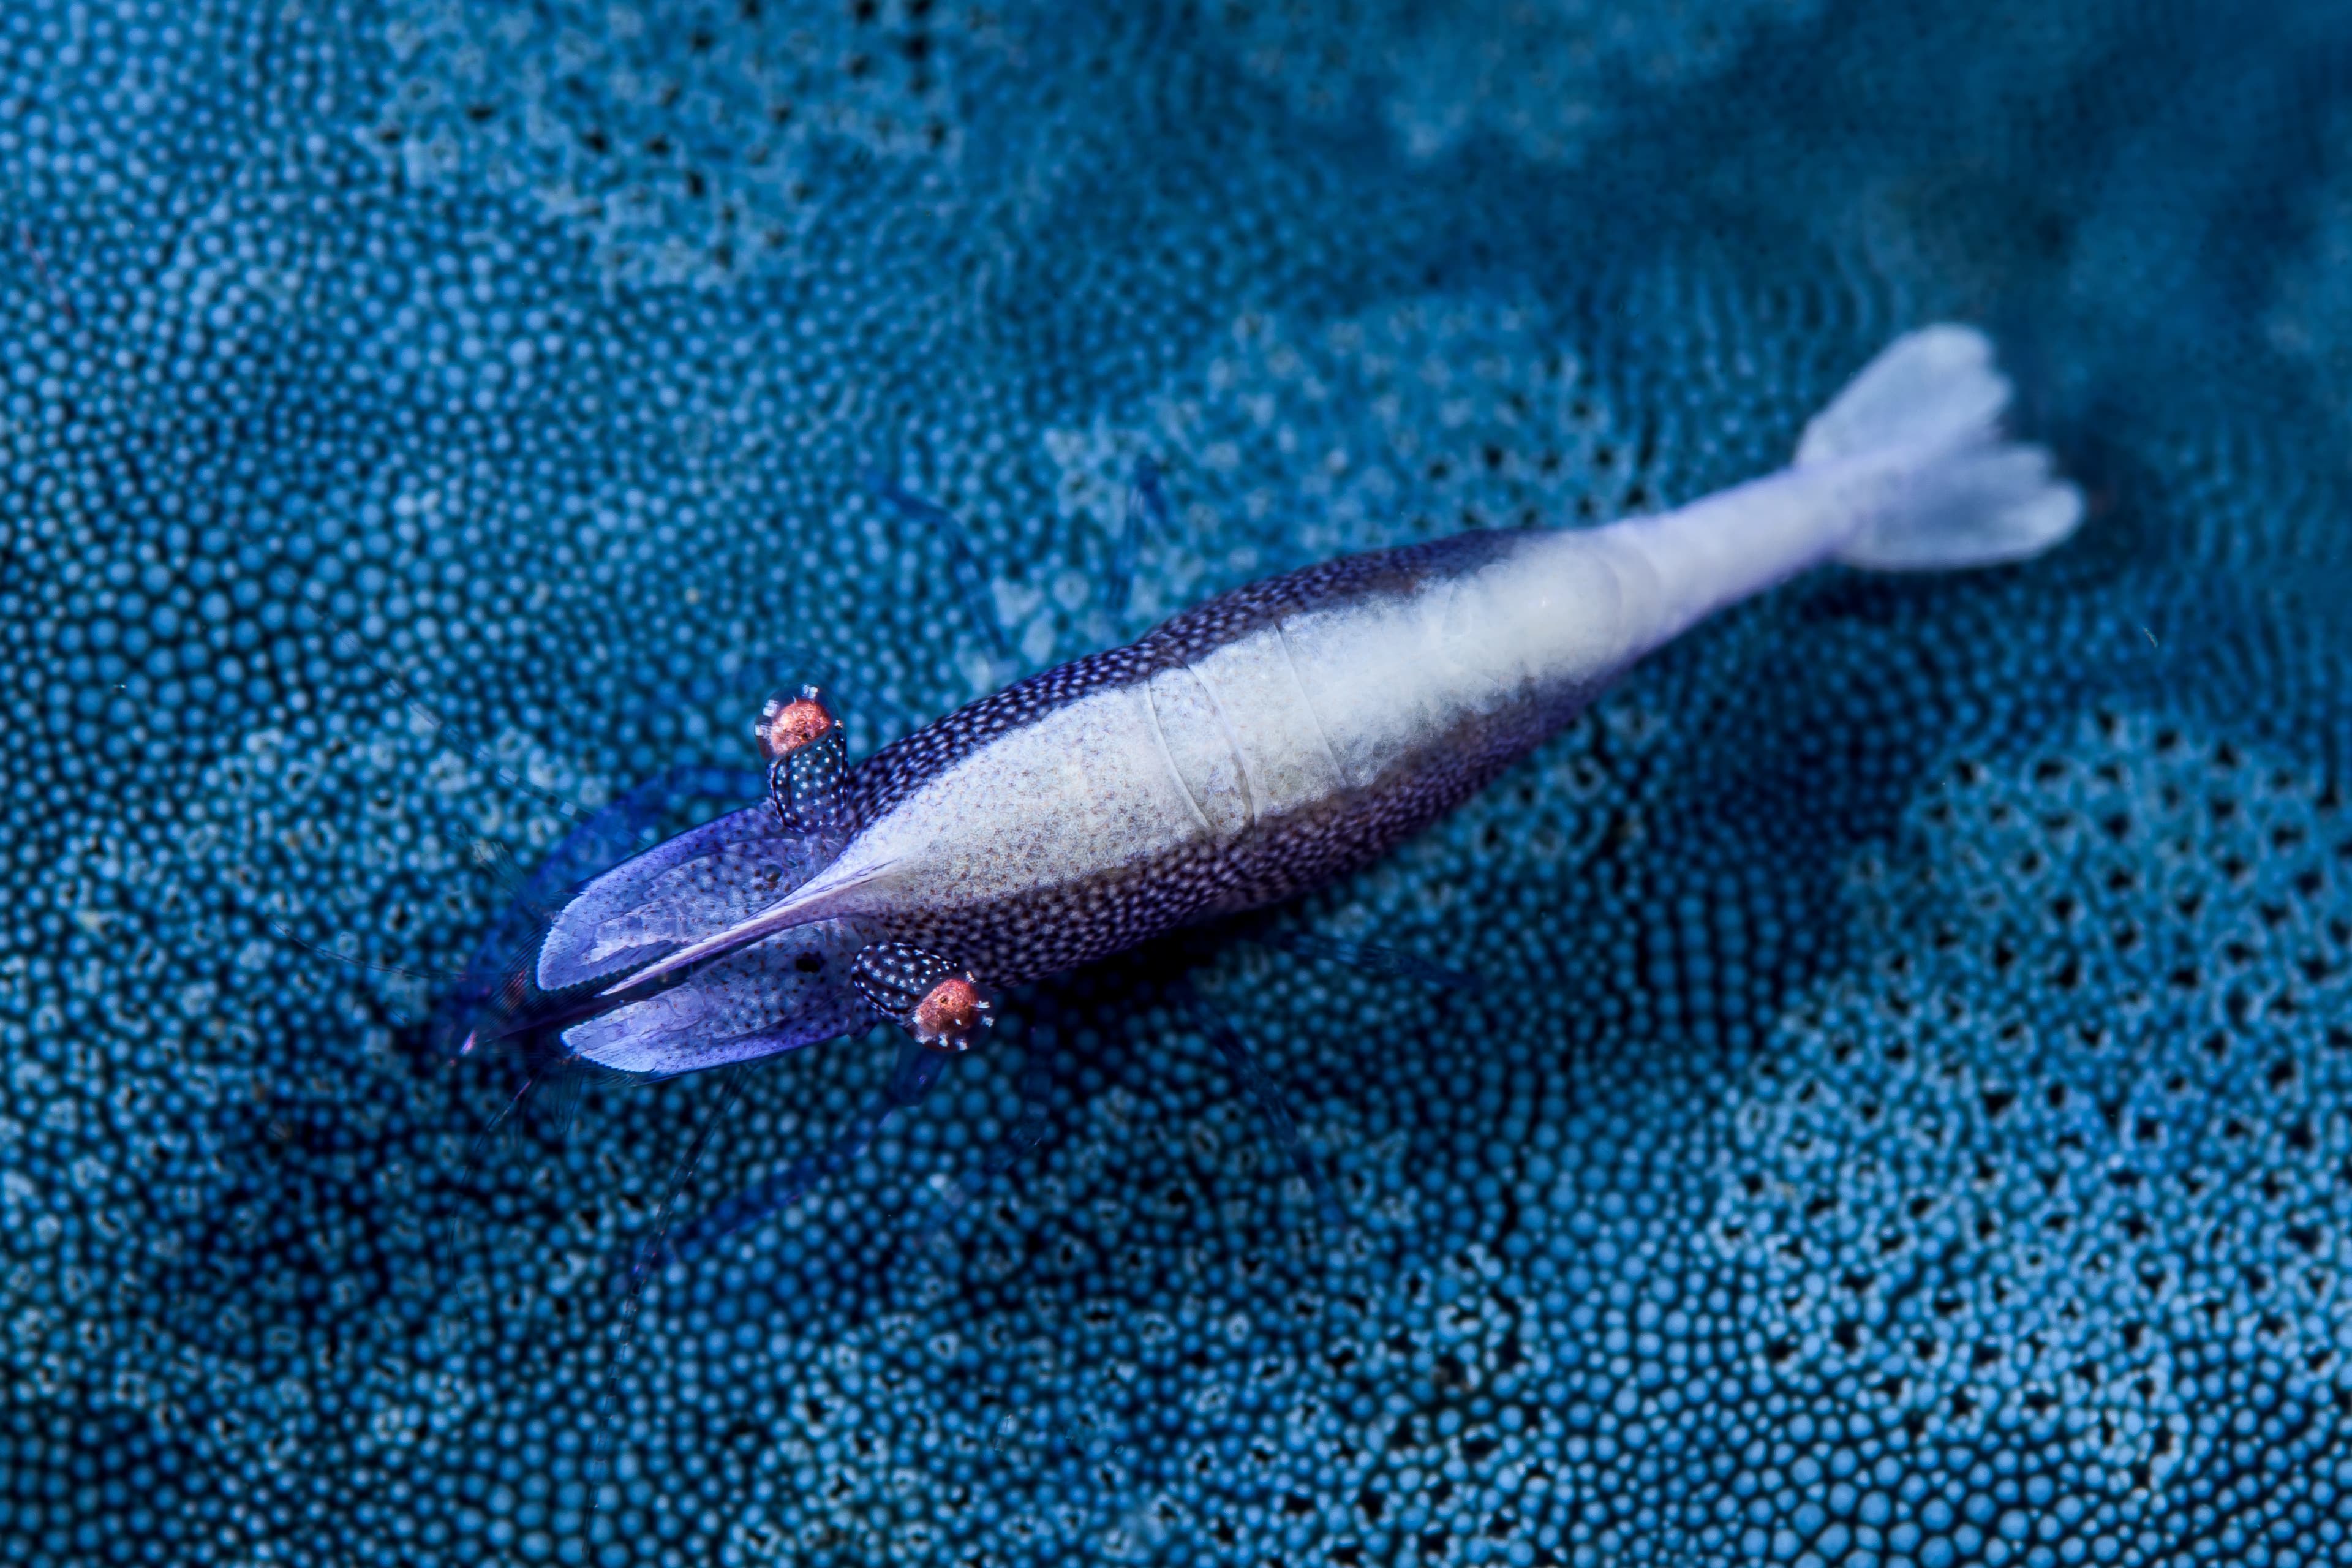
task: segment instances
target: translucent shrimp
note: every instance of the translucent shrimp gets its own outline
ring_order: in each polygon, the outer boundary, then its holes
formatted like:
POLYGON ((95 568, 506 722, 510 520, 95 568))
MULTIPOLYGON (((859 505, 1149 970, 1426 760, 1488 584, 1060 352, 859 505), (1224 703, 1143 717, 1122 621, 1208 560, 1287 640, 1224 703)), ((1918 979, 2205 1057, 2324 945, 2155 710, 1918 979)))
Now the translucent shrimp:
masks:
MULTIPOLYGON (((551 1031, 575 1057, 630 1073, 674 1074, 794 1049, 881 1019, 944 1051, 969 1049, 990 1023, 990 990, 1071 969, 1181 927, 1272 905, 1372 860, 1467 797, 1572 718, 1643 656, 1720 609, 1832 560, 1878 571, 1945 569, 2021 560, 2063 541, 2080 521, 2081 498, 2040 449, 2005 438, 1998 426, 2011 393, 1981 333, 1944 325, 1909 333, 1881 354, 1811 424, 1790 467, 1673 511, 1584 530, 1482 532, 1332 562, 1245 586, 1175 618, 1138 640, 1023 679, 880 750, 853 770, 820 770, 841 792, 822 805, 839 835, 803 833, 802 773, 771 768, 772 811, 735 813, 589 881, 550 923, 514 1018, 551 1031)), ((1165 510, 1156 469, 1138 468, 1126 529, 1165 510)), ((879 480, 885 500, 961 539, 951 516, 879 480)), ((979 563, 958 554, 966 597, 982 609, 979 563)))

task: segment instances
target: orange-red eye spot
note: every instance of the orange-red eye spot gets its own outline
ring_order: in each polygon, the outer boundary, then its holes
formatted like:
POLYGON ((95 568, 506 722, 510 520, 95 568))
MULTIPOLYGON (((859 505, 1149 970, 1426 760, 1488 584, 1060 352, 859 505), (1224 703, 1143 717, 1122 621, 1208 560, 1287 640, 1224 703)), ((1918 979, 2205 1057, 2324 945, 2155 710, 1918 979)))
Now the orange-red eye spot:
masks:
POLYGON ((755 734, 764 760, 773 763, 829 734, 836 721, 820 700, 805 697, 771 699, 761 712, 755 734))
POLYGON ((939 981, 916 1006, 911 1020, 912 1030, 919 1042, 959 1053, 970 1047, 980 1029, 988 1024, 991 1006, 985 995, 974 982, 962 975, 950 975, 939 981))

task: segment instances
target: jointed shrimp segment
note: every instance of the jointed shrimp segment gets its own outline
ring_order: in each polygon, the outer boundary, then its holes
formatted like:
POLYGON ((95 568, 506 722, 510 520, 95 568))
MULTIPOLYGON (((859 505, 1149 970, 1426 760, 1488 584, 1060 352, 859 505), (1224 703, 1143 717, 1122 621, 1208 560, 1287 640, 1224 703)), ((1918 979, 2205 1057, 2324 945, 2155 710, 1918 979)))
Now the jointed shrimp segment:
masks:
MULTIPOLYGON (((2010 395, 1980 333, 1948 325, 1915 331, 1882 353, 1810 426, 1790 467, 1671 512, 1586 530, 1476 533, 1332 562, 1251 584, 1177 616, 1139 640, 1030 677, 915 731, 849 770, 841 719, 814 687, 770 701, 758 723, 772 805, 709 823, 589 882, 549 925, 517 1016, 536 1017, 580 1058, 628 1072, 668 1074, 789 1050, 885 1017, 940 1049, 966 1048, 988 1019, 986 990, 1068 969, 1183 925, 1269 905, 1368 862, 1457 804, 1566 722, 1638 658, 1718 609, 1830 559, 1890 571, 2021 560, 2063 539, 2080 521, 2081 500, 2040 450, 2005 439, 1996 425, 2010 395)), ((1156 469, 1139 471, 1127 525, 1165 510, 1156 469)), ((952 524, 945 512, 886 484, 881 494, 909 515, 952 524)))

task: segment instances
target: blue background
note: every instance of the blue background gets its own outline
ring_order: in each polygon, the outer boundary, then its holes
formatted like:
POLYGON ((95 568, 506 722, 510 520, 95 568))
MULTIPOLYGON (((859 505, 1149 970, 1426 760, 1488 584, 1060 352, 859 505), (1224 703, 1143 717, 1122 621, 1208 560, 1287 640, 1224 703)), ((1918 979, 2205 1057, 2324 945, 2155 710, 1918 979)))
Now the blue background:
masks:
MULTIPOLYGON (((2352 853, 2344 463, 2352 383, 2352 30, 2331 6, 1687 0, 1678 4, 845 5, 18 1, 0 16, 0 634, 7 652, 0 926, 0 1561, 36 1563, 2311 1563, 2351 1561, 2352 853), (1004 1028, 849 1171, 652 1279, 618 1358, 632 1250, 726 1083, 572 1084, 476 1142, 516 1085, 510 1064, 446 1061, 428 1027, 436 994, 572 816, 683 763, 744 763, 743 725, 767 686, 814 676, 840 691, 859 748, 1269 570, 1467 527, 1592 521, 1679 502, 1782 461, 1807 414, 1896 331, 1952 316, 1988 324, 2092 507, 2078 539, 2032 565, 1931 582, 1822 573, 1694 634, 1444 826, 1264 930, 1384 944, 1489 982, 1454 992, 1217 932, 1013 995, 1004 1028), (1329 1224, 1181 998, 1184 973, 1280 1084, 1349 1218, 1329 1224), (1119 590, 1123 490, 1148 457, 1171 503, 1119 590), (954 509, 959 542, 873 499, 878 473, 954 509)), ((878 1032, 751 1072, 677 1203, 686 1220, 826 1142, 888 1070, 878 1032)))

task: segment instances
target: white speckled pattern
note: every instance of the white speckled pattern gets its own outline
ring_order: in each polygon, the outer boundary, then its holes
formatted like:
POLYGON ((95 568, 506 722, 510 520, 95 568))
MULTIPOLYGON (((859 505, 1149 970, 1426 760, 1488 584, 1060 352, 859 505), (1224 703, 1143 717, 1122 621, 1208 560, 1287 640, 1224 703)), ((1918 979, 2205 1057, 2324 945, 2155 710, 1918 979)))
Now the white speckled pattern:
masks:
POLYGON ((881 916, 900 898, 978 904, 1112 874, 1191 843, 1215 847, 1258 824, 1321 807, 1343 791, 1371 790, 1400 760, 1477 721, 1530 703, 1582 702, 1638 658, 1718 604, 1738 599, 1827 558, 1852 534, 1857 475, 1793 469, 1678 512, 1580 533, 1528 532, 1497 559, 1403 595, 1381 595, 1282 617, 1141 684, 1102 689, 999 738, 941 773, 864 832, 841 862, 801 893, 813 903, 830 885, 887 863, 890 870, 835 910, 881 916))
MULTIPOLYGON (((1943 326, 1899 339, 1816 421, 1792 467, 1673 511, 1588 531, 1476 534, 1332 563, 1246 586, 1176 618, 1137 643, 1059 667, 963 709, 868 759, 851 781, 859 828, 837 859, 761 912, 714 927, 609 988, 630 992, 776 932, 827 920, 944 954, 993 982, 1022 980, 1103 956, 1192 920, 1270 902, 1369 860, 1464 798, 1556 729, 1642 656, 1719 609, 1839 555, 1896 567, 1994 563, 2048 546, 2080 519, 2080 496, 2051 474, 2045 452, 2003 441, 1992 421, 2009 395, 1980 333, 1943 326)), ((609 941, 642 952, 653 929, 642 921, 609 941)))
MULTIPOLYGON (((1215 854, 1259 826, 1330 808, 1342 796, 1375 792, 1400 763, 1484 722, 1580 706, 1619 672, 1705 613, 1823 560, 1852 536, 1868 477, 1834 466, 1784 472, 1676 512, 1582 532, 1525 532, 1463 572, 1430 574, 1408 592, 1374 593, 1280 616, 1139 682, 1101 687, 998 735, 929 778, 863 830, 837 861, 732 939, 822 916, 888 921, 916 905, 933 917, 1114 879, 1191 847, 1215 854)), ((688 947, 667 961, 673 967, 716 950, 715 941, 688 947)))

